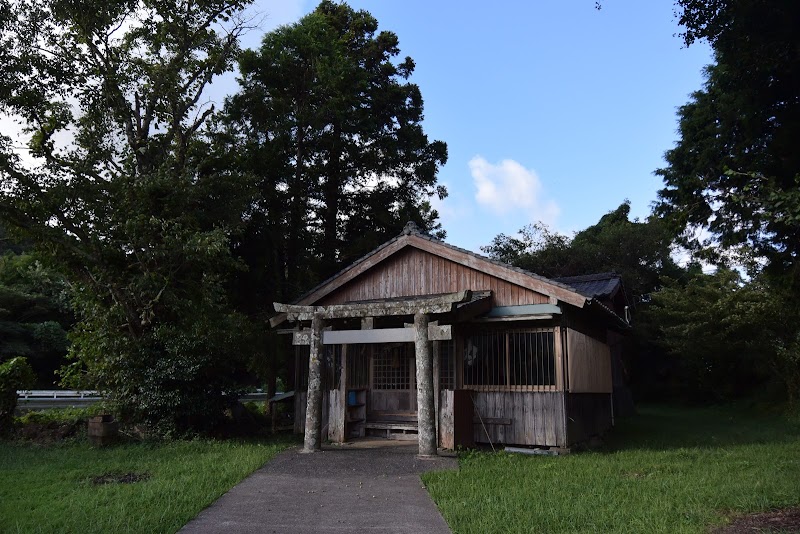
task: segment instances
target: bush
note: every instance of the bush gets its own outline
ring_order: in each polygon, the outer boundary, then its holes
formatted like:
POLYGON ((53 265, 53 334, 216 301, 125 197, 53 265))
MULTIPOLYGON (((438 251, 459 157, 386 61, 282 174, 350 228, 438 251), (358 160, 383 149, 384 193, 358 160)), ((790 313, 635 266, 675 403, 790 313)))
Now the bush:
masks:
POLYGON ((17 390, 30 388, 35 381, 35 374, 25 358, 21 357, 16 357, 0 364, 0 433, 4 433, 10 430, 13 421, 13 417, 17 404, 17 390))

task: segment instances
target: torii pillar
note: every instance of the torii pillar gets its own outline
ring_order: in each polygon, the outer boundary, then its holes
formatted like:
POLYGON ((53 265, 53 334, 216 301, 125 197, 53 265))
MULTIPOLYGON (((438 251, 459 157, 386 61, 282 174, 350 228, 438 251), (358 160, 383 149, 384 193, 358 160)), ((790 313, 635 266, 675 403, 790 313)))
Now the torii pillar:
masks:
POLYGON ((414 335, 416 364, 419 457, 436 456, 438 439, 436 429, 432 355, 429 337, 429 315, 453 312, 453 305, 470 301, 473 292, 467 290, 459 292, 425 298, 379 303, 363 303, 337 304, 322 306, 273 304, 279 315, 270 319, 271 326, 275 327, 284 320, 305 321, 311 320, 309 370, 304 445, 303 452, 313 452, 321 450, 322 384, 323 327, 326 319, 362 318, 370 317, 414 315, 414 335))
POLYGON ((416 364, 417 398, 418 430, 418 454, 422 457, 431 457, 437 454, 437 440, 435 419, 435 409, 431 350, 428 336, 429 316, 418 311, 414 317, 416 364))
POLYGON ((321 427, 323 394, 321 381, 322 377, 321 366, 321 361, 323 349, 322 331, 324 326, 324 322, 321 313, 314 313, 311 323, 310 348, 308 382, 306 415, 303 452, 309 453, 321 450, 321 427))

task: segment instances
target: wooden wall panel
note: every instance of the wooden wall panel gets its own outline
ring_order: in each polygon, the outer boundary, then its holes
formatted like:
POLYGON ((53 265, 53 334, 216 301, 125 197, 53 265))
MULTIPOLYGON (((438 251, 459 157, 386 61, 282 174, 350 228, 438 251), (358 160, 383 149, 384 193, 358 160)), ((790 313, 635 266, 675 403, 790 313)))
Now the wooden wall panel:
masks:
POLYGON ((328 393, 329 397, 328 426, 328 438, 331 442, 342 443, 345 441, 345 393, 341 390, 330 390, 328 393))
POLYGON ((612 378, 610 349, 607 344, 570 328, 566 334, 567 347, 568 377, 569 391, 575 393, 612 393, 612 378))
POLYGON ((437 412, 438 420, 437 418, 438 441, 439 447, 450 450, 454 449, 454 435, 453 390, 441 390, 439 397, 439 408, 437 412))
POLYGON ((368 418, 375 418, 375 414, 415 414, 416 410, 416 390, 384 390, 370 389, 369 394, 368 408, 369 406, 368 418))
POLYGON ((409 248, 397 253, 320 300, 320 305, 337 304, 353 301, 456 292, 469 289, 475 291, 490 290, 494 293, 494 306, 507 306, 545 303, 549 302, 548 296, 491 276, 471 268, 415 248, 409 248))
POLYGON ((566 395, 567 429, 570 444, 580 443, 589 439, 593 436, 600 436, 612 427, 611 395, 599 393, 570 393, 566 395))
POLYGON ((300 391, 296 390, 294 398, 295 400, 294 434, 304 434, 305 428, 305 419, 307 403, 307 395, 306 391, 300 391))
POLYGON ((557 392, 473 392, 476 419, 480 413, 479 420, 473 426, 475 442, 514 445, 567 447, 567 436, 564 424, 564 400, 563 393, 557 392))

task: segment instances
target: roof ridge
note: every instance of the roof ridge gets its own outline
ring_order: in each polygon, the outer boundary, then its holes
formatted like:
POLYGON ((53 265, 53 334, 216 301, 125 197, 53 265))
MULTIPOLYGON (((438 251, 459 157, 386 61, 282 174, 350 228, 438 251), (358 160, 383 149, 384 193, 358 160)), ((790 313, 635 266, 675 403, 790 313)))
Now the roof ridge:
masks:
POLYGON ((585 274, 581 275, 565 276, 554 277, 555 280, 586 281, 596 281, 609 279, 616 278, 621 278, 620 274, 613 271, 607 271, 609 272, 593 273, 585 274))

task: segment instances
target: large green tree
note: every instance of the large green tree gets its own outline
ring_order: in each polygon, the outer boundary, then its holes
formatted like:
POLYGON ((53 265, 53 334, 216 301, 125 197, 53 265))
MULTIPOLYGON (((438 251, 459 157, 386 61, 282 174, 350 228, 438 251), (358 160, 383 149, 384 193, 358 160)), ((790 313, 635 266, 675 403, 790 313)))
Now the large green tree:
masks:
POLYGON ((238 37, 245 25, 240 17, 245 0, 0 0, 0 111, 18 118, 29 137, 26 158, 18 156, 20 140, 0 137, 0 215, 8 228, 30 240, 50 263, 71 281, 78 324, 72 336, 73 379, 106 392, 127 414, 167 431, 206 427, 218 421, 234 389, 240 351, 237 344, 241 318, 230 311, 222 283, 235 264, 229 252, 229 238, 246 204, 248 189, 240 174, 220 161, 205 129, 214 108, 203 103, 202 94, 213 77, 229 69, 238 51, 238 37))
POLYGON ((669 216, 678 231, 685 231, 686 241, 698 248, 703 245, 698 229, 708 229, 715 245, 721 245, 721 250, 746 249, 767 260, 770 270, 794 277, 794 292, 800 292, 800 273, 796 264, 800 251, 800 152, 797 147, 800 136, 800 4, 792 0, 679 0, 678 13, 687 46, 699 39, 708 40, 714 51, 715 62, 707 68, 705 87, 694 93, 690 101, 679 110, 679 138, 676 147, 666 153, 667 166, 658 171, 665 181, 658 213, 669 216))
POLYGON ((664 223, 656 217, 651 217, 644 221, 630 219, 630 203, 626 201, 614 210, 602 216, 598 223, 578 232, 571 238, 553 231, 540 223, 527 226, 520 231, 519 237, 500 234, 482 250, 494 258, 551 278, 612 271, 621 275, 631 297, 636 300, 659 288, 662 275, 674 276, 679 269, 672 257, 672 235, 664 223))
POLYGON ((52 389, 57 382, 56 372, 64 365, 68 346, 67 331, 73 321, 68 299, 68 289, 64 279, 52 270, 46 268, 32 255, 27 253, 17 254, 9 251, 0 257, 0 363, 15 357, 25 357, 31 365, 36 376, 36 387, 43 389, 52 389))
POLYGON ((665 278, 665 287, 654 295, 653 302, 646 312, 648 323, 656 327, 652 335, 671 357, 673 363, 668 374, 673 390, 694 399, 703 400, 725 400, 752 394, 770 380, 783 386, 790 402, 795 402, 800 394, 800 340, 795 326, 800 314, 794 305, 761 278, 743 280, 738 272, 725 268, 706 274, 698 269, 687 273, 682 280, 665 278))
POLYGON ((445 188, 436 185, 437 168, 446 161, 446 144, 429 140, 422 129, 423 103, 419 88, 408 80, 415 67, 410 57, 398 62, 398 37, 392 32, 378 30, 378 22, 369 13, 326 0, 299 22, 276 30, 265 37, 259 50, 245 52, 240 60, 241 90, 229 102, 228 111, 233 137, 244 159, 243 165, 258 177, 261 194, 249 214, 247 231, 240 249, 253 257, 247 263, 270 266, 263 271, 274 283, 264 285, 276 297, 289 300, 400 231, 409 218, 431 232, 441 229, 427 200, 434 194, 445 196, 445 188))

